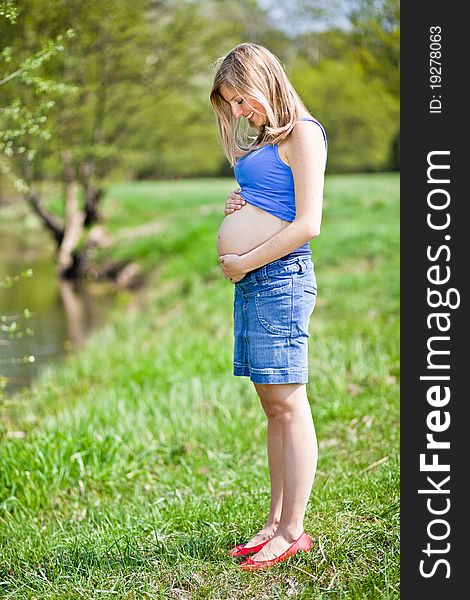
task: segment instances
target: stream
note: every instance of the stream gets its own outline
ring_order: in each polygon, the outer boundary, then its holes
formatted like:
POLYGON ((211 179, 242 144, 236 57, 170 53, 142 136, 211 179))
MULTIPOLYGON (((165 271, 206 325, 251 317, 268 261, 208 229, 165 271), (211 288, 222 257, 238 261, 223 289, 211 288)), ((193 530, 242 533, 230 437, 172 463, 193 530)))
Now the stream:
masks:
POLYGON ((55 272, 54 245, 48 233, 41 229, 32 215, 19 224, 3 221, 0 208, 0 282, 8 276, 12 277, 31 268, 32 277, 22 277, 10 287, 0 287, 0 316, 7 316, 9 325, 15 320, 20 335, 10 335, 4 331, 0 331, 0 378, 7 377, 6 390, 7 396, 30 386, 45 366, 58 362, 68 353, 72 352, 84 344, 90 333, 105 324, 107 313, 115 304, 118 294, 113 285, 104 283, 60 281, 55 272), (23 317, 25 308, 31 312, 30 318, 23 317), (28 328, 32 334, 27 333, 28 328))

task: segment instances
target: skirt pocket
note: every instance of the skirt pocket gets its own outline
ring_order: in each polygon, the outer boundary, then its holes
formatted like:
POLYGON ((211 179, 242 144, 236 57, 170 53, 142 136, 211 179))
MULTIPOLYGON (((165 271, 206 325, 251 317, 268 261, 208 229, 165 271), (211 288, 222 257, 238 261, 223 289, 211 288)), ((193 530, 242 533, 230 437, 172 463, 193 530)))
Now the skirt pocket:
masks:
POLYGON ((287 281, 279 281, 273 282, 273 288, 269 285, 264 289, 258 292, 255 297, 256 312, 259 322, 266 330, 275 335, 280 336, 289 336, 291 331, 293 304, 293 291, 292 278, 287 281))
POLYGON ((312 283, 305 283, 297 286, 294 296, 293 327, 293 333, 294 337, 309 337, 309 324, 311 315, 315 307, 317 294, 317 288, 312 283))

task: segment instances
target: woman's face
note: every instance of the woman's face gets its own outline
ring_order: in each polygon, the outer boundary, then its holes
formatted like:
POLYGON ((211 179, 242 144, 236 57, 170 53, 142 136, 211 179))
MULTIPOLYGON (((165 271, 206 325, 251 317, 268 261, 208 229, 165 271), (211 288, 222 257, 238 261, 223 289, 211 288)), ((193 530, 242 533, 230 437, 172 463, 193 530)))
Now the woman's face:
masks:
POLYGON ((220 93, 224 100, 230 104, 232 112, 235 118, 245 117, 254 125, 259 128, 262 125, 266 123, 267 119, 263 106, 253 98, 245 95, 241 95, 234 89, 228 85, 222 84, 220 88, 220 93))

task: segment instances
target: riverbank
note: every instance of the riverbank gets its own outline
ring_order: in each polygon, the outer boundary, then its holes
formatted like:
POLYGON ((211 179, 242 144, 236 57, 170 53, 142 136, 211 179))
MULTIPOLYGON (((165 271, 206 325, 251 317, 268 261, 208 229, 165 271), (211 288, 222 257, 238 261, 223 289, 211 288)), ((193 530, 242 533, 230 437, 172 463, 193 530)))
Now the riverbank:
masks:
POLYGON ((129 304, 133 310, 114 310, 106 327, 92 336, 85 349, 68 358, 61 367, 48 369, 30 392, 14 397, 0 448, 1 583, 4 597, 69 597, 238 598, 398 598, 399 409, 398 404, 398 179, 396 175, 331 176, 327 181, 324 223, 321 236, 312 245, 319 288, 317 306, 311 320, 309 394, 320 446, 320 458, 305 525, 315 539, 313 551, 260 575, 242 573, 223 550, 249 537, 263 525, 269 508, 269 480, 265 449, 266 423, 251 382, 232 376, 232 286, 223 277, 217 262, 215 236, 223 215, 224 196, 232 189, 230 180, 198 180, 175 182, 118 184, 112 187, 102 203, 108 228, 120 241, 97 251, 97 261, 113 257, 138 261, 147 276, 146 288, 129 304), (119 234, 125 229, 141 227, 160 222, 158 232, 150 227, 140 236, 119 234))

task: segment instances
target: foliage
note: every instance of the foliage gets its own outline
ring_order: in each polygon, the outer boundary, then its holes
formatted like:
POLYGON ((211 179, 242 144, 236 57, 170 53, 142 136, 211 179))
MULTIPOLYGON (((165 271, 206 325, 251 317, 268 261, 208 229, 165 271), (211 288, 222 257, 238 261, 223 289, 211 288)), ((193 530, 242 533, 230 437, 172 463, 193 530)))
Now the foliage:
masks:
POLYGON ((353 26, 352 42, 355 55, 368 74, 382 80, 391 94, 398 98, 399 92, 400 20, 400 0, 383 0, 378 3, 374 0, 356 0, 354 7, 350 15, 351 22, 353 26))
POLYGON ((336 140, 329 166, 332 170, 388 169, 396 163, 389 158, 397 136, 399 9, 398 0, 359 0, 328 3, 318 0, 299 0, 288 5, 247 0, 175 0, 171 2, 148 0, 113 0, 73 2, 66 0, 17 0, 17 6, 16 26, 0 26, 0 33, 8 49, 3 54, 15 61, 14 73, 28 56, 38 57, 54 48, 57 52, 23 77, 39 78, 44 84, 22 81, 19 76, 9 81, 8 110, 2 115, 11 122, 10 132, 22 127, 16 149, 36 147, 35 178, 58 176, 63 172, 62 152, 71 151, 74 165, 91 164, 97 179, 116 177, 137 178, 206 176, 226 173, 228 165, 218 145, 214 116, 208 102, 214 61, 243 40, 264 44, 282 59, 308 105, 327 126, 330 139, 336 140), (305 28, 294 35, 285 32, 284 21, 295 13, 305 28), (33 141, 35 129, 45 131, 44 115, 51 138, 45 133, 33 141), (377 140, 379 119, 383 122, 384 140, 377 140), (70 29, 76 33, 73 40, 58 38, 70 29), (332 108, 328 101, 338 102, 338 113, 332 118, 332 108), (22 113, 17 110, 16 99, 26 108, 22 113), (284 10, 282 20, 271 7, 284 10), (76 94, 59 94, 66 89, 76 89, 76 94), (358 81, 348 84, 347 71, 358 81), (335 74, 341 79, 341 86, 334 84, 335 74), (67 53, 57 50, 67 42, 67 53), (336 148, 342 157, 332 155, 336 148))
POLYGON ((326 3, 321 0, 299 0, 294 3, 298 12, 301 8, 308 14, 315 15, 325 27, 308 31, 297 36, 298 54, 292 64, 293 77, 308 106, 326 124, 330 140, 330 151, 329 169, 333 171, 395 170, 399 168, 399 63, 400 9, 398 0, 338 0, 332 3, 326 3))
POLYGON ((333 60, 324 60, 315 67, 299 60, 292 70, 292 80, 310 109, 323 123, 327 131, 329 147, 328 169, 332 171, 352 172, 356 170, 385 170, 389 164, 390 158, 390 149, 398 130, 398 103, 379 79, 368 77, 361 65, 356 63, 350 64, 333 60))
POLYGON ((0 0, 0 18, 3 17, 8 21, 13 24, 15 23, 18 16, 18 10, 14 0, 0 0))
MULTIPOLYGON (((50 140, 50 132, 46 126, 47 115, 55 105, 54 98, 73 89, 60 81, 46 78, 40 72, 45 64, 64 50, 64 43, 73 37, 73 31, 69 30, 63 35, 58 35, 53 39, 42 40, 40 49, 28 54, 16 45, 6 45, 0 52, 0 59, 4 65, 8 65, 9 72, 1 74, 0 85, 2 89, 2 98, 0 108, 0 171, 12 178, 16 188, 20 191, 26 191, 28 187, 26 182, 12 172, 11 159, 32 160, 35 153, 34 140, 50 140)), ((14 41, 14 35, 9 30, 21 15, 18 3, 9 0, 0 4, 0 16, 4 17, 6 22, 0 24, 1 40, 14 41)))
POLYGON ((59 28, 72 28, 76 34, 74 43, 62 57, 47 67, 51 77, 61 77, 64 83, 76 87, 77 93, 73 98, 65 96, 55 104, 53 118, 53 139, 43 145, 38 161, 37 172, 45 171, 57 175, 63 171, 62 154, 65 149, 72 151, 74 165, 86 162, 93 165, 97 177, 101 178, 112 172, 146 173, 150 167, 158 176, 214 170, 221 157, 207 101, 207 89, 210 79, 210 52, 222 39, 229 40, 228 25, 208 27, 209 17, 204 16, 201 4, 178 0, 171 3, 140 0, 131 3, 126 0, 76 3, 71 11, 69 1, 57 0, 46 3, 42 0, 30 0, 22 26, 26 37, 53 36, 59 28), (201 145, 208 147, 208 152, 200 152, 201 145), (192 139, 188 144, 188 131, 192 139))

